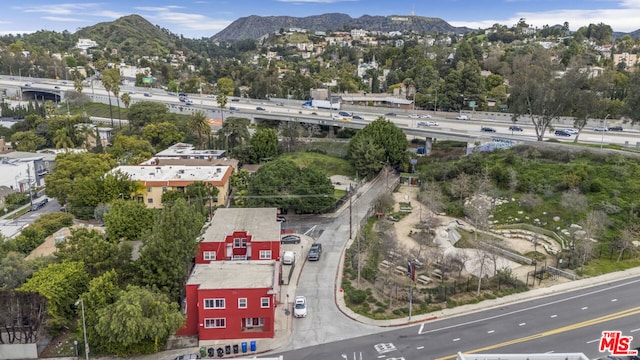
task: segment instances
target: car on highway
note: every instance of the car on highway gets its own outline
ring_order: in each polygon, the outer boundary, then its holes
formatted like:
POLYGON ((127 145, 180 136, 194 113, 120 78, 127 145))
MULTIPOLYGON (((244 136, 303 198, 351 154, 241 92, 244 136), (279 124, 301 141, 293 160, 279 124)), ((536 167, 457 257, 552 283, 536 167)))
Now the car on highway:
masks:
POLYGON ((54 86, 54 89, 60 89, 60 87, 58 86, 54 86))
POLYGON ((260 111, 264 111, 267 110, 263 107, 259 106, 255 108, 257 109, 256 110, 260 111))
POLYGON ((420 127, 426 127, 439 126, 439 123, 432 121, 428 121, 424 122, 418 122, 417 126, 420 127))
POLYGON ((420 118, 420 115, 416 114, 412 114, 408 116, 411 118, 416 119, 420 118))
POLYGON ((613 126, 608 128, 609 131, 623 131, 623 127, 621 126, 613 126))
POLYGON ((607 132, 608 130, 608 128, 604 126, 598 126, 594 128, 593 131, 598 132, 607 132))
POLYGON ((170 96, 176 96, 176 93, 172 92, 167 92, 167 95, 170 96))
POLYGON ((231 101, 234 102, 238 102, 241 100, 238 98, 232 98, 231 101))
POLYGON ((320 258, 322 251, 322 244, 318 243, 313 243, 309 251, 307 258, 310 261, 318 261, 320 258))
POLYGON ((303 296, 297 296, 295 297, 294 306, 294 317, 299 318, 306 317, 307 315, 307 302, 305 297, 303 296))
POLYGON ((282 102, 278 102, 277 104, 276 102, 276 106, 283 107, 286 105, 282 102))
POLYGON ((193 360, 200 359, 200 357, 198 354, 192 353, 194 354, 187 354, 178 356, 173 359, 175 360, 193 360))
POLYGON ((481 131, 484 132, 490 132, 495 133, 496 131, 496 130, 490 127, 481 127, 481 131))
POLYGON ((565 129, 562 129, 571 135, 575 135, 579 133, 579 131, 577 129, 573 128, 569 128, 565 129))
POLYGON ((145 95, 143 96, 148 97, 152 97, 152 94, 147 92, 143 94, 145 95))
POLYGON ((419 118, 432 118, 432 116, 428 114, 424 114, 419 116, 421 117, 419 118))
POLYGON ((185 105, 192 105, 193 103, 193 101, 192 100, 187 98, 187 99, 184 100, 185 105))
POLYGON ((339 113, 338 111, 338 115, 345 117, 351 117, 352 115, 351 113, 344 111, 340 111, 339 113))
POLYGON ((290 234, 282 237, 281 238, 281 244, 298 244, 301 242, 301 238, 297 235, 295 235, 290 234))
POLYGON ((558 129, 560 130, 555 130, 555 133, 553 133, 557 136, 562 136, 569 137, 573 135, 571 134, 565 130, 562 130, 558 129))
POLYGON ((231 111, 238 111, 238 108, 234 106, 230 106, 229 109, 231 111))
POLYGON ((393 117, 397 116, 397 114, 392 112, 388 112, 390 113, 386 113, 385 116, 395 116, 393 117))
POLYGON ((361 116, 357 115, 353 115, 352 118, 354 120, 366 120, 361 116))
POLYGON ((341 117, 339 120, 339 121, 344 122, 351 122, 352 120, 351 118, 345 117, 341 117))
POLYGON ((455 119, 460 120, 469 120, 469 119, 468 115, 462 114, 459 115, 455 117, 457 118, 455 119))
POLYGON ((522 127, 515 125, 511 125, 510 127, 509 125, 509 130, 512 131, 519 131, 519 132, 523 131, 522 127))

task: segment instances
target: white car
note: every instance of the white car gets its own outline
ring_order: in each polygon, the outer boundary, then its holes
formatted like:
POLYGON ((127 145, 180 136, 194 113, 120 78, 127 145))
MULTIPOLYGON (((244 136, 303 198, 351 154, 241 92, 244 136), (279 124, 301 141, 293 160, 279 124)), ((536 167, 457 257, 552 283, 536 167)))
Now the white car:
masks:
POLYGON ((562 130, 572 135, 574 135, 578 134, 579 131, 577 129, 573 128, 566 128, 568 129, 564 129, 562 130))
POLYGON ((598 126, 593 129, 593 131, 600 132, 607 132, 608 130, 608 128, 604 126, 598 126))
POLYGON ((420 115, 416 114, 412 114, 408 116, 411 118, 416 119, 420 118, 420 115))
POLYGON ((299 318, 306 317, 307 315, 307 305, 306 298, 303 296, 297 296, 295 297, 294 306, 294 312, 293 310, 294 317, 299 318))
POLYGON ((468 115, 462 114, 459 115, 455 117, 457 118, 455 119, 460 120, 469 120, 469 119, 468 115))
POLYGON ((420 118, 430 118, 428 119, 432 118, 432 116, 428 114, 427 114, 420 115, 420 118))
POLYGON ((295 259, 295 252, 293 251, 285 251, 282 257, 282 264, 287 265, 291 265, 294 263, 295 259))
POLYGON ((440 125, 436 122, 432 121, 428 121, 424 122, 420 122, 417 124, 419 128, 420 127, 425 127, 438 126, 440 125))

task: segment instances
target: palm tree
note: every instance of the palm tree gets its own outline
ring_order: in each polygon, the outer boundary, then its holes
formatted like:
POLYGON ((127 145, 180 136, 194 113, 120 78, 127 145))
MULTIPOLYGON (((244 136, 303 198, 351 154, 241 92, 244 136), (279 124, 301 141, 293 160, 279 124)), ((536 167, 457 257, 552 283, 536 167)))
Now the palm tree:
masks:
POLYGON ((194 114, 190 116, 187 124, 189 131, 198 138, 199 147, 202 148, 206 137, 211 131, 211 127, 206 116, 204 112, 197 110, 194 114))
MULTIPOLYGON (((115 68, 111 68, 103 71, 102 74, 102 79, 101 81, 104 87, 108 94, 111 125, 112 129, 114 126, 114 122, 113 117, 111 97, 110 96, 112 91, 114 87, 114 83, 116 80, 116 75, 118 82, 120 77, 119 70, 115 68)), ((118 90, 119 92, 119 87, 118 90)))
POLYGON ((81 138, 83 141, 84 146, 86 150, 89 150, 89 146, 90 146, 89 140, 91 137, 95 138, 96 134, 94 129, 92 125, 86 124, 82 124, 82 125, 76 128, 76 133, 77 138, 81 138))
MULTIPOLYGON (((123 93, 120 98, 122 101, 127 111, 131 103, 131 98, 129 94, 127 93, 123 93)), ((130 120, 129 123, 129 127, 131 130, 132 125, 130 120)))
POLYGON ((70 147, 74 147, 73 141, 69 134, 69 130, 67 127, 63 127, 55 131, 53 138, 54 144, 55 142, 56 149, 64 148, 66 153, 70 147))
POLYGON ((217 102, 220 107, 221 115, 221 119, 224 123, 224 109, 228 101, 227 96, 225 93, 221 92, 217 95, 216 100, 217 102))

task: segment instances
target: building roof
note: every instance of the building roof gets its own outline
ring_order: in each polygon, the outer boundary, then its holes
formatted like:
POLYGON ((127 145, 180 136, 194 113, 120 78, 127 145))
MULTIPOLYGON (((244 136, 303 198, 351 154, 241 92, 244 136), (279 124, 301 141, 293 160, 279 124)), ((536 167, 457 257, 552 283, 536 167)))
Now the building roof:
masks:
POLYGON ((238 289, 261 288, 270 288, 275 289, 278 285, 278 269, 274 260, 243 260, 239 261, 213 261, 208 264, 196 264, 187 282, 187 285, 198 285, 199 290, 216 289, 238 289))
POLYGON ((163 166, 149 166, 140 165, 136 166, 120 166, 112 170, 112 173, 120 171, 130 176, 134 180, 145 182, 170 182, 172 181, 187 182, 201 181, 206 182, 217 182, 222 181, 226 173, 232 170, 230 166, 183 166, 179 165, 163 166))
POLYGON ((281 224, 276 221, 277 213, 277 208, 220 208, 216 210, 210 225, 205 232, 202 242, 225 242, 226 237, 237 231, 246 231, 248 235, 252 236, 252 242, 269 241, 280 241, 281 224))
POLYGON ((208 158, 206 157, 220 158, 224 156, 226 152, 225 150, 197 150, 193 145, 185 143, 177 143, 162 151, 158 152, 155 156, 160 158, 165 157, 174 157, 191 158, 208 158))
POLYGON ((41 159, 45 161, 55 161, 57 154, 39 153, 29 152, 15 151, 4 153, 5 154, 0 154, 0 158, 14 159, 21 160, 28 160, 28 161, 41 159))

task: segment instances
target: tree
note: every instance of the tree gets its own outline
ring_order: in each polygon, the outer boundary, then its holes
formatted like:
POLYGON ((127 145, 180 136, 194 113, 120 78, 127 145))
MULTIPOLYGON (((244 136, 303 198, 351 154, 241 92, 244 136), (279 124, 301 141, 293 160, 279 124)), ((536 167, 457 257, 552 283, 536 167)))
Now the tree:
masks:
POLYGON ((165 149, 174 144, 184 141, 184 135, 174 123, 168 122, 163 122, 146 124, 142 129, 142 138, 150 142, 153 147, 157 149, 165 149))
POLYGON ((222 77, 217 80, 217 86, 220 93, 229 96, 233 96, 233 92, 235 88, 235 84, 233 80, 230 78, 226 77, 222 77))
POLYGON ((322 213, 331 209, 335 202, 333 195, 334 190, 330 180, 317 168, 310 166, 303 169, 298 167, 292 160, 277 159, 262 166, 255 174, 249 185, 249 196, 248 205, 255 207, 274 207, 293 210, 299 213, 322 213))
POLYGON ((19 287, 30 277, 33 272, 33 268, 28 261, 25 260, 25 255, 17 252, 12 252, 0 260, 0 289, 7 290, 15 289, 19 287))
POLYGON ((358 138, 353 138, 349 144, 349 153, 350 161, 358 174, 364 178, 370 178, 376 176, 384 166, 385 154, 384 149, 376 145, 374 139, 366 137, 360 137, 358 138))
POLYGON ((251 161, 254 163, 260 163, 264 159, 272 159, 278 155, 278 140, 277 133, 272 128, 261 128, 252 136, 249 143, 250 147, 251 161))
POLYGON ((124 93, 121 95, 121 99, 126 109, 129 109, 129 107, 131 103, 131 97, 128 93, 124 93))
POLYGON ((71 235, 63 242, 57 244, 58 251, 56 252, 56 256, 63 261, 80 262, 84 264, 86 273, 92 278, 97 277, 110 270, 115 269, 126 269, 129 264, 132 250, 130 246, 121 244, 116 240, 109 241, 105 238, 104 234, 94 229, 81 228, 71 229, 71 235))
MULTIPOLYGON (((121 278, 114 268, 90 281, 87 292, 83 293, 80 298, 83 299, 85 307, 85 325, 88 342, 90 343, 94 353, 104 353, 108 351, 107 345, 104 341, 103 337, 99 336, 96 330, 96 326, 99 320, 98 312, 110 305, 116 302, 121 292, 119 285, 121 278)), ((81 313, 78 317, 78 328, 83 328, 81 313)))
POLYGON ((117 86, 119 92, 120 76, 120 71, 116 68, 106 69, 106 70, 102 71, 102 77, 101 81, 104 87, 108 94, 111 125, 112 129, 114 126, 113 112, 112 109, 111 94, 117 86))
POLYGON ((73 191, 74 182, 85 177, 93 178, 97 176, 102 176, 115 166, 115 162, 109 155, 88 153, 68 153, 66 154, 59 154, 56 158, 56 167, 51 174, 47 175, 46 180, 46 194, 57 199, 63 204, 73 191))
POLYGON ((207 136, 211 133, 211 127, 206 116, 204 112, 199 110, 189 117, 187 126, 189 130, 198 140, 198 144, 200 148, 204 148, 204 144, 207 136))
POLYGON ((46 311, 47 299, 38 293, 30 292, 20 292, 13 290, 0 290, 0 307, 2 310, 0 313, 0 322, 3 326, 3 334, 0 344, 33 344, 39 342, 39 337, 44 331, 43 330, 46 319, 46 311))
POLYGON ((64 326, 68 326, 73 315, 72 309, 72 305, 78 298, 81 293, 85 291, 89 280, 83 262, 64 262, 52 264, 35 272, 31 278, 22 286, 17 290, 25 292, 35 292, 40 294, 48 300, 47 307, 47 312, 49 316, 48 325, 53 329, 59 329, 64 326))
POLYGON ((196 255, 197 243, 196 239, 206 219, 192 207, 188 206, 185 200, 179 199, 172 206, 163 208, 156 220, 151 231, 142 237, 143 245, 138 263, 138 283, 156 289, 166 295, 175 302, 181 299, 185 289, 185 284, 191 269, 193 259, 196 255))
POLYGON ((14 133, 11 137, 11 141, 17 151, 34 152, 39 148, 46 144, 46 139, 42 137, 37 135, 32 131, 22 131, 14 133))
POLYGON ((61 128, 55 131, 55 134, 53 140, 55 144, 56 149, 64 148, 66 152, 70 148, 75 146, 71 137, 69 133, 69 129, 65 127, 66 128, 61 128))
POLYGON ((227 96, 225 93, 221 92, 216 96, 216 100, 220 108, 221 116, 222 121, 224 121, 224 109, 227 104, 228 98, 227 100, 227 96))
POLYGON ((165 104, 157 102, 144 101, 140 101, 131 105, 128 112, 128 116, 130 125, 140 128, 151 123, 166 122, 175 122, 176 117, 175 114, 169 112, 169 110, 165 104))
POLYGON ((538 141, 542 141, 546 131, 553 121, 566 114, 571 105, 572 94, 575 90, 569 78, 557 78, 554 71, 558 69, 553 66, 549 55, 544 49, 539 49, 533 54, 520 55, 513 59, 512 69, 509 82, 511 85, 509 101, 509 108, 512 112, 512 120, 516 121, 521 117, 528 117, 534 126, 538 141))
POLYGON ((98 311, 98 320, 95 326, 96 334, 104 348, 108 351, 122 357, 135 354, 143 354, 152 353, 156 348, 156 343, 162 344, 182 326, 184 319, 179 310, 177 302, 170 301, 166 294, 158 293, 151 290, 130 285, 123 291, 119 295, 115 302, 98 311))
POLYGON ((352 139, 349 146, 349 158, 352 162, 356 161, 353 154, 354 146, 363 138, 367 138, 371 139, 369 145, 384 151, 384 157, 389 165, 398 168, 402 167, 407 161, 406 150, 408 143, 405 133, 393 123, 383 117, 382 116, 370 123, 360 130, 356 134, 352 139))
POLYGON ((155 152, 150 142, 136 135, 130 136, 119 134, 113 138, 113 146, 108 149, 108 153, 112 155, 116 159, 123 165, 131 165, 138 164, 151 158, 155 152))
POLYGON ((109 203, 116 199, 123 197, 127 198, 135 194, 139 194, 143 187, 141 183, 132 179, 127 175, 117 170, 117 172, 80 178, 75 183, 74 189, 69 195, 68 199, 69 209, 73 214, 80 218, 87 219, 92 217, 96 217, 96 207, 109 203))
POLYGON ((245 118, 229 117, 222 125, 221 129, 217 133, 218 139, 224 139, 227 151, 233 152, 238 147, 246 143, 250 140, 250 135, 248 129, 251 120, 245 118))

